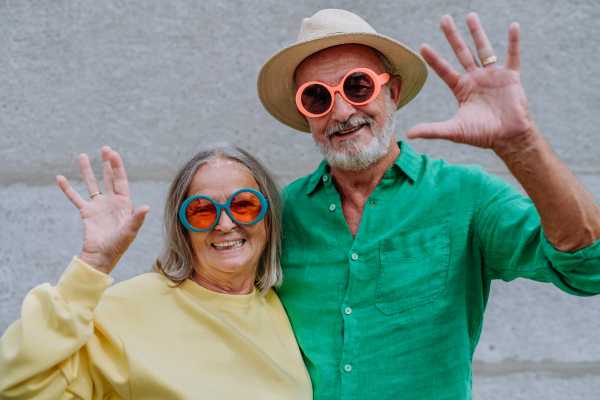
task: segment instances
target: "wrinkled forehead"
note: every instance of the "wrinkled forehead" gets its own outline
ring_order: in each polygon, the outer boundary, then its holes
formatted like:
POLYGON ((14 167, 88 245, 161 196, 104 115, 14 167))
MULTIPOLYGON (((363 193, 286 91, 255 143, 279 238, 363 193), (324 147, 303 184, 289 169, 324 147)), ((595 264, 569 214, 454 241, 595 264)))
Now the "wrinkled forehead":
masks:
POLYGON ((385 72, 384 63, 379 53, 372 48, 364 45, 356 44, 347 44, 330 47, 313 54, 302 61, 296 69, 294 77, 296 87, 313 80, 322 81, 325 79, 332 81, 324 83, 338 83, 349 70, 356 68, 368 68, 379 74, 385 72))

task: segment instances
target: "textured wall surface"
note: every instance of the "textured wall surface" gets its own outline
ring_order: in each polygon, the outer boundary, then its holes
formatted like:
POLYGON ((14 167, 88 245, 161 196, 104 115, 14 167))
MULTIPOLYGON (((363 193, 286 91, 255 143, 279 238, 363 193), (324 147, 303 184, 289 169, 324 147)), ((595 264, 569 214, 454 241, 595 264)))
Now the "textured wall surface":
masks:
MULTIPOLYGON (((218 139, 232 141, 256 155, 288 182, 311 171, 321 160, 310 136, 279 125, 261 106, 255 90, 256 77, 263 62, 280 48, 295 42, 301 20, 322 8, 343 8, 359 14, 379 32, 397 39, 416 50, 425 41, 458 67, 439 27, 439 19, 445 12, 454 16, 463 35, 468 32, 463 18, 470 10, 478 11, 501 63, 507 46, 507 28, 512 20, 522 23, 522 80, 530 100, 533 117, 559 156, 595 196, 600 200, 600 163, 598 159, 600 115, 600 53, 597 39, 600 35, 600 5, 598 1, 519 0, 337 1, 282 2, 271 0, 205 2, 178 0, 148 1, 54 1, 0 0, 0 249, 0 333, 19 316, 20 303, 29 289, 43 282, 55 283, 73 255, 79 254, 82 242, 79 215, 55 184, 55 174, 65 174, 82 194, 86 192, 79 178, 76 156, 87 151, 100 177, 99 148, 107 143, 120 152, 128 170, 135 205, 148 204, 153 207, 139 236, 112 275, 119 281, 147 271, 161 246, 161 216, 166 189, 175 167, 200 143, 218 139)), ((519 280, 510 283, 494 282, 480 343, 474 359, 474 391, 476 399, 593 399, 600 398, 600 298, 576 298, 549 285, 519 280)), ((456 102, 440 79, 432 75, 419 96, 397 114, 396 137, 401 140, 409 127, 420 122, 446 120, 456 111, 456 102)), ((519 187, 493 152, 440 141, 411 141, 416 150, 457 163, 477 163, 519 187)))

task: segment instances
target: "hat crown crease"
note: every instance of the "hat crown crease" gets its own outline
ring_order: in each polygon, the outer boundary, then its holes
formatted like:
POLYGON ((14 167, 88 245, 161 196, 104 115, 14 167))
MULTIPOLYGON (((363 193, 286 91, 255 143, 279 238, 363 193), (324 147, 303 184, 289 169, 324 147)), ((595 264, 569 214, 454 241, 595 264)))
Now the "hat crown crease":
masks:
POLYGON ((322 37, 338 33, 369 33, 376 34, 377 32, 365 21, 353 13, 343 10, 328 9, 320 11, 311 17, 303 19, 299 35, 296 43, 304 42, 316 39, 322 37))

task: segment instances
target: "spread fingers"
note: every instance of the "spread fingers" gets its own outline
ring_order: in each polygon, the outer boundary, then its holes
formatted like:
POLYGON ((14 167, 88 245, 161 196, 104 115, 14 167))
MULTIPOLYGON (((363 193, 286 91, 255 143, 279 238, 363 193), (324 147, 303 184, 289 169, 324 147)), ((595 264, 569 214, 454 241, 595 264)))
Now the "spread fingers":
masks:
POLYGON ((90 196, 95 193, 101 192, 97 181, 95 177, 92 169, 90 164, 88 154, 83 153, 78 156, 78 161, 83 177, 86 187, 90 196))
POLYGON ((445 15, 441 18, 440 25, 445 35, 457 58, 468 73, 479 66, 470 48, 464 39, 460 34, 451 16, 445 15))
POLYGON ((448 61, 439 56, 431 46, 427 44, 423 44, 420 50, 423 57, 426 62, 447 85, 454 92, 457 83, 458 83, 462 76, 448 61))
POLYGON ((109 155, 110 163, 112 168, 114 180, 114 189, 115 193, 122 195, 129 196, 130 192, 127 178, 124 166, 120 157, 118 153, 112 150, 109 155))
POLYGON ((467 24, 470 30, 480 60, 484 60, 494 55, 493 49, 485 32, 483 28, 480 20, 477 14, 472 12, 467 15, 467 24))
POLYGON ((72 203, 79 209, 87 203, 70 185, 67 179, 63 175, 58 175, 56 179, 59 186, 72 203))
POLYGON ((104 169, 103 175, 103 179, 106 193, 114 192, 114 176, 113 172, 109 158, 109 155, 112 150, 109 146, 104 146, 102 149, 103 171, 104 169))

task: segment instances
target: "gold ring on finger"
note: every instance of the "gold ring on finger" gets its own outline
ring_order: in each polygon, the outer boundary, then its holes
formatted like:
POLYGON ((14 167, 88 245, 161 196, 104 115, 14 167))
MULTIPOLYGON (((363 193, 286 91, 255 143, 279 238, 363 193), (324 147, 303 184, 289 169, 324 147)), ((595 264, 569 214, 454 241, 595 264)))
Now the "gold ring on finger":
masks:
POLYGON ((90 198, 92 198, 96 195, 101 194, 103 194, 99 191, 91 194, 90 193, 90 198))
POLYGON ((483 67, 484 67, 492 63, 495 63, 497 60, 498 59, 497 56, 493 55, 491 56, 486 58, 482 60, 482 63, 483 67))

